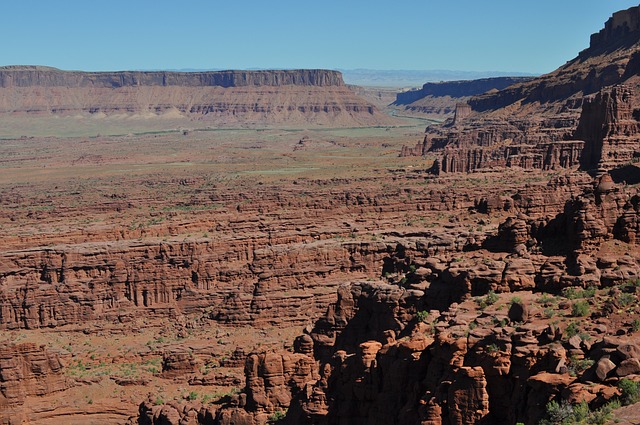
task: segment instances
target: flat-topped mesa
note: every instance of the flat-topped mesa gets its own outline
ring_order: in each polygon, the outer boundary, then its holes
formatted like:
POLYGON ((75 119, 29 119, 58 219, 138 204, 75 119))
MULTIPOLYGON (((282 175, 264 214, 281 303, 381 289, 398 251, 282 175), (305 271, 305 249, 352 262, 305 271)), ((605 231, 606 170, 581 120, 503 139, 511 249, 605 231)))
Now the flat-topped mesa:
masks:
POLYGON ((141 71, 95 72, 65 71, 53 68, 34 66, 0 67, 0 114, 19 115, 96 115, 157 115, 175 119, 204 120, 223 125, 250 124, 310 124, 340 126, 362 126, 395 124, 395 120, 382 113, 373 105, 357 95, 344 83, 341 72, 317 69, 244 71, 238 70, 199 72, 141 71))
POLYGON ((640 158, 640 122, 636 119, 637 115, 633 107, 634 92, 630 86, 621 85, 600 92, 596 95, 585 99, 579 124, 574 135, 575 139, 584 140, 585 144, 580 161, 581 169, 585 170, 606 169, 611 169, 640 158))
POLYGON ((240 71, 236 70, 203 72, 136 71, 104 72, 92 72, 66 71, 48 67, 32 66, 9 66, 0 68, 0 87, 59 87, 74 88, 78 87, 107 88, 148 86, 210 87, 280 86, 345 86, 342 75, 339 71, 315 69, 240 71))
POLYGON ((590 44, 589 48, 580 53, 580 57, 589 55, 597 51, 606 50, 611 51, 631 41, 633 43, 637 41, 640 37, 640 6, 636 6, 625 10, 614 13, 607 21, 604 28, 597 33, 591 35, 590 44))

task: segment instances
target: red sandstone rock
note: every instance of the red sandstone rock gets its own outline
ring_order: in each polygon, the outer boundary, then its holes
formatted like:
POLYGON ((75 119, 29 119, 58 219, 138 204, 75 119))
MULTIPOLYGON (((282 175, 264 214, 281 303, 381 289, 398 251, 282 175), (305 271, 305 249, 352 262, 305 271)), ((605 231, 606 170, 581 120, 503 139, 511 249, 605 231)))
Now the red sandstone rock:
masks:
POLYGON ((73 385, 71 381, 67 379, 63 371, 64 363, 62 356, 57 353, 49 351, 45 347, 30 343, 4 344, 0 349, 0 420, 4 423, 13 423, 10 416, 17 415, 18 407, 24 403, 27 397, 38 396, 44 396, 54 393, 64 391, 73 385))

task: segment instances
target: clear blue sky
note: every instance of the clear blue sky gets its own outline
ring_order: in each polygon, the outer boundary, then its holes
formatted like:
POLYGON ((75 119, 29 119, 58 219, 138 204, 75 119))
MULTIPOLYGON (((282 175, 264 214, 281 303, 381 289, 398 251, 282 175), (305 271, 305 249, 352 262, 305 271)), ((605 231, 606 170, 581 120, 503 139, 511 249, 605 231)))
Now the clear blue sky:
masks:
POLYGON ((188 0, 180 1, 158 0, 21 0, 3 2, 0 17, 0 65, 23 64, 49 65, 64 69, 95 70, 213 68, 234 69, 251 68, 436 69, 480 71, 512 71, 542 73, 555 69, 588 46, 590 34, 599 30, 613 12, 638 5, 638 1, 614 0, 390 0, 293 1, 289 0, 188 0))

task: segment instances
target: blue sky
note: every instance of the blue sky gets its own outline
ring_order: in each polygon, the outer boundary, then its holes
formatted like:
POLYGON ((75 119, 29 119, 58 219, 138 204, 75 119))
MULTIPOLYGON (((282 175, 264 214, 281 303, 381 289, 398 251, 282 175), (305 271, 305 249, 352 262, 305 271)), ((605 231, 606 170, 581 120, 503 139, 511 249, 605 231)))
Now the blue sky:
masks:
POLYGON ((460 0, 456 1, 414 0, 330 0, 318 1, 264 0, 224 1, 112 0, 105 2, 86 0, 22 0, 3 3, 0 18, 0 36, 3 41, 0 51, 0 65, 23 64, 49 65, 64 69, 88 70, 161 69, 336 68, 405 69, 409 70, 440 69, 479 71, 505 71, 542 73, 552 71, 588 46, 590 34, 599 30, 613 12, 638 5, 638 1, 612 0, 460 0))

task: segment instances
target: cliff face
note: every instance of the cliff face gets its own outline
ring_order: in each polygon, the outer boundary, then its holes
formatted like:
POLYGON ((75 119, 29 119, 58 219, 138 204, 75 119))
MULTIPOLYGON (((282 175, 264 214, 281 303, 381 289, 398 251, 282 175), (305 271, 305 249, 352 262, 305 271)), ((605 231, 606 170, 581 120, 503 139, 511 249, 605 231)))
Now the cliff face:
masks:
POLYGON ((631 88, 626 86, 617 86, 610 90, 602 91, 596 95, 585 100, 579 124, 576 130, 575 138, 585 140, 585 147, 581 159, 581 168, 587 170, 598 168, 604 168, 608 169, 631 161, 635 158, 640 157, 640 123, 636 118, 632 102, 633 92, 631 88))
POLYGON ((634 44, 640 35, 640 7, 634 7, 629 9, 614 13, 605 24, 605 27, 597 33, 591 36, 589 48, 580 53, 580 56, 584 57, 599 51, 616 49, 630 43, 634 44))
POLYGON ((406 273, 400 282, 357 282, 338 287, 337 299, 317 322, 293 343, 295 352, 253 354, 246 359, 246 387, 234 401, 217 412, 215 424, 264 424, 273 413, 289 408, 283 424, 371 423, 380 424, 535 424, 545 417, 545 407, 551 400, 583 400, 594 408, 616 397, 615 380, 638 372, 636 359, 640 357, 635 338, 614 325, 618 320, 629 321, 628 312, 621 310, 613 314, 610 295, 638 276, 638 254, 633 241, 628 254, 613 258, 601 251, 605 240, 620 237, 615 230, 632 205, 637 205, 637 190, 621 187, 604 178, 578 196, 567 201, 564 212, 555 216, 544 214, 534 219, 522 215, 508 218, 499 227, 497 235, 487 238, 479 252, 467 246, 454 253, 432 255, 422 245, 398 247, 389 260, 406 273), (531 293, 533 288, 547 292, 568 294, 590 284, 594 289, 589 301, 589 319, 578 322, 574 314, 542 310, 563 297, 531 293), (532 243, 541 248, 556 237, 567 243, 566 257, 533 248, 532 243), (445 293, 452 297, 456 290, 462 291, 436 311, 435 300, 445 293), (493 294, 494 301, 472 295, 485 295, 490 290, 512 294, 493 294), (571 332, 578 325, 583 333, 579 337, 571 332), (501 252, 508 256, 493 257, 501 252))
POLYGON ((204 119, 220 123, 254 122, 277 123, 310 123, 342 125, 375 125, 389 123, 391 119, 380 113, 375 106, 354 94, 344 83, 340 72, 327 70, 220 71, 216 72, 88 72, 62 71, 52 67, 0 67, 0 114, 51 114, 66 115, 89 114, 152 114, 177 113, 188 119, 204 119))
POLYGON ((64 362, 60 355, 47 349, 44 345, 40 346, 30 343, 15 344, 7 343, 0 348, 0 420, 4 423, 24 423, 19 406, 23 404, 28 396, 41 396, 63 391, 73 385, 63 373, 63 366, 64 362), (12 416, 17 422, 11 421, 12 416))

